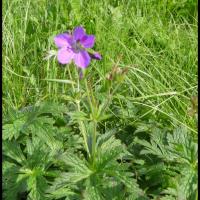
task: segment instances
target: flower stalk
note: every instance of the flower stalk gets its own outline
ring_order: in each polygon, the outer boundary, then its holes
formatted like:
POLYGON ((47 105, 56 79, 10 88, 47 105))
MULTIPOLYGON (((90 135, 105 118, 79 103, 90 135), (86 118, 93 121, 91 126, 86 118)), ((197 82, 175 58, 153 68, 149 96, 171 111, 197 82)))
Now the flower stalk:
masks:
POLYGON ((80 131, 83 137, 85 148, 88 154, 89 158, 95 159, 96 150, 97 124, 97 120, 98 116, 97 107, 93 94, 88 85, 87 80, 83 77, 85 72, 83 69, 87 68, 90 63, 92 59, 99 60, 103 59, 100 54, 91 49, 95 43, 95 36, 86 34, 85 30, 82 26, 78 26, 71 32, 67 32, 59 34, 54 37, 54 41, 58 49, 57 56, 58 62, 61 64, 70 64, 72 61, 77 66, 76 71, 76 77, 72 77, 71 71, 67 66, 70 79, 76 78, 77 84, 77 89, 72 85, 73 92, 77 109, 81 113, 80 98, 81 98, 80 81, 82 78, 84 79, 85 87, 90 108, 91 112, 91 119, 94 124, 94 129, 91 135, 88 135, 87 130, 83 121, 81 120, 78 122, 80 131), (88 144, 88 139, 91 136, 92 142, 92 148, 89 148, 91 144, 88 144), (82 69, 81 70, 80 75, 78 70, 82 69))
POLYGON ((92 120, 94 125, 94 129, 92 133, 92 157, 93 161, 95 160, 96 148, 96 144, 97 130, 96 132, 97 127, 96 114, 96 106, 95 104, 94 106, 95 102, 92 102, 91 97, 91 95, 93 99, 94 98, 92 92, 93 91, 90 91, 87 80, 86 79, 84 80, 87 94, 87 96, 90 107, 92 115, 92 120))

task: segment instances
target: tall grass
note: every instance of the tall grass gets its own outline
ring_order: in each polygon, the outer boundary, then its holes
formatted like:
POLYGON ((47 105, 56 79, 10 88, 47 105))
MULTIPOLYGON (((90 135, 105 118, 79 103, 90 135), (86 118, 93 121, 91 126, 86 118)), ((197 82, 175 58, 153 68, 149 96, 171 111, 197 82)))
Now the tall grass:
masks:
MULTIPOLYGON (((144 120, 152 118, 160 119, 161 118, 172 124, 181 124, 196 132, 196 121, 188 115, 188 109, 191 105, 190 98, 197 93, 197 1, 193 0, 187 1, 149 1, 145 0, 127 1, 108 0, 96 1, 71 1, 57 0, 53 1, 39 0, 31 1, 13 0, 3 1, 3 110, 5 114, 9 108, 21 108, 28 105, 48 99, 55 101, 62 101, 60 93, 64 94, 69 90, 69 86, 57 83, 47 82, 41 79, 49 79, 53 78, 62 79, 68 79, 69 76, 67 67, 58 66, 57 62, 51 62, 43 59, 48 51, 55 48, 53 41, 53 37, 58 33, 71 29, 77 25, 83 25, 86 29, 88 33, 94 33, 96 36, 96 46, 103 56, 102 62, 93 62, 89 68, 91 75, 96 83, 95 91, 97 96, 102 91, 105 84, 106 75, 118 61, 119 67, 128 67, 129 71, 123 85, 119 88, 115 97, 117 110, 128 110, 135 113, 134 109, 140 109, 137 113, 137 119, 130 118, 130 123, 133 123, 140 119, 144 120)), ((129 119, 124 116, 129 124, 129 119)))

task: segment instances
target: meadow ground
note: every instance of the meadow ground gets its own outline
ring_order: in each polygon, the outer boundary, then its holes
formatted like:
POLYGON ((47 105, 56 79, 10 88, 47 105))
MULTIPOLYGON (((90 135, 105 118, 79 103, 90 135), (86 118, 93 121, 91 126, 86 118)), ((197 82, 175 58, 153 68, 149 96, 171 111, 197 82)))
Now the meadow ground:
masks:
POLYGON ((7 114, 10 109, 21 109, 27 106, 37 104, 46 100, 54 102, 64 102, 66 93, 71 89, 71 85, 45 81, 42 79, 69 79, 68 66, 60 66, 56 59, 45 60, 48 50, 57 50, 53 41, 55 35, 68 30, 72 30, 75 26, 82 25, 88 33, 96 35, 96 41, 94 49, 99 51, 104 59, 100 61, 92 61, 87 70, 91 80, 95 85, 93 89, 95 97, 101 100, 101 94, 106 86, 106 77, 115 65, 122 68, 127 68, 128 71, 122 84, 120 84, 113 98, 113 103, 107 112, 113 116, 106 122, 110 127, 116 124, 137 127, 139 123, 145 124, 152 122, 160 123, 164 127, 173 129, 180 125, 187 128, 191 133, 195 142, 197 138, 197 122, 195 117, 190 115, 189 111, 192 107, 191 99, 197 95, 197 1, 193 0, 166 1, 154 0, 88 0, 84 1, 74 0, 55 0, 51 1, 43 0, 26 1, 20 0, 8 0, 3 2, 3 87, 3 115, 7 114))

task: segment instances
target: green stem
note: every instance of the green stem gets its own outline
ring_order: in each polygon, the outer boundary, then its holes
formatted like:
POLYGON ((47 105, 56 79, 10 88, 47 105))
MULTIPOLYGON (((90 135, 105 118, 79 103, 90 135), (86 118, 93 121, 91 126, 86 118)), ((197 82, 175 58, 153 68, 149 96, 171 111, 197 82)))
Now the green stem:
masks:
POLYGON ((85 79, 84 81, 86 89, 88 101, 89 101, 90 106, 92 114, 93 116, 93 107, 92 102, 90 97, 91 95, 89 91, 87 80, 85 79))
POLYGON ((107 100, 102 109, 101 112, 102 114, 104 112, 112 99, 113 94, 116 92, 120 85, 120 82, 111 93, 109 91, 110 95, 109 93, 108 96, 107 100))
POLYGON ((97 123, 98 122, 94 121, 94 129, 92 139, 92 152, 93 162, 95 160, 96 150, 96 135, 97 137, 96 131, 97 127, 97 123))
MULTIPOLYGON (((71 82, 72 81, 72 77, 71 72, 69 66, 67 66, 68 71, 71 82)), ((72 88, 74 93, 75 93, 75 89, 73 84, 72 83, 72 88)))
MULTIPOLYGON (((84 142, 85 148, 90 158, 90 154, 87 142, 87 136, 85 128, 83 121, 81 121, 77 124, 79 124, 79 128, 84 140, 84 142)), ((77 100, 75 101, 77 105, 78 111, 81 111, 80 104, 80 100, 77 100)), ((79 76, 77 76, 77 82, 78 88, 78 92, 80 92, 80 89, 79 76)), ((72 77, 69 67, 67 67, 68 69, 69 76, 72 81, 72 77)), ((75 89, 73 84, 72 83, 72 88, 74 93, 75 93, 75 89)), ((77 72, 78 74, 78 71, 77 72)))
MULTIPOLYGON (((87 142, 87 135, 85 127, 83 121, 80 121, 79 124, 80 132, 81 132, 83 137, 86 150, 90 158, 90 155, 91 157, 87 142)), ((80 101, 76 101, 78 109, 78 111, 81 111, 80 106, 80 101)))
POLYGON ((96 148, 96 139, 97 135, 96 131, 97 127, 97 122, 95 116, 95 105, 93 105, 90 97, 91 96, 93 97, 92 93, 90 93, 87 81, 86 79, 84 80, 87 94, 88 102, 89 100, 90 107, 92 114, 92 118, 94 125, 94 129, 92 133, 92 155, 93 161, 95 160, 96 148))
POLYGON ((196 200, 198 200, 198 190, 197 188, 196 195, 196 200))

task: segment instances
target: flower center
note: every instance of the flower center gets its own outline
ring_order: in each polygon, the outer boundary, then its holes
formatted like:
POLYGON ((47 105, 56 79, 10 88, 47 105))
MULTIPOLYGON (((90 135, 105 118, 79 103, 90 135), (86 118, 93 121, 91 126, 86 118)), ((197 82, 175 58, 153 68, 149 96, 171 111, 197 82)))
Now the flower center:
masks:
POLYGON ((75 53, 79 53, 83 48, 80 42, 81 41, 77 41, 73 43, 72 47, 75 52, 75 53))

